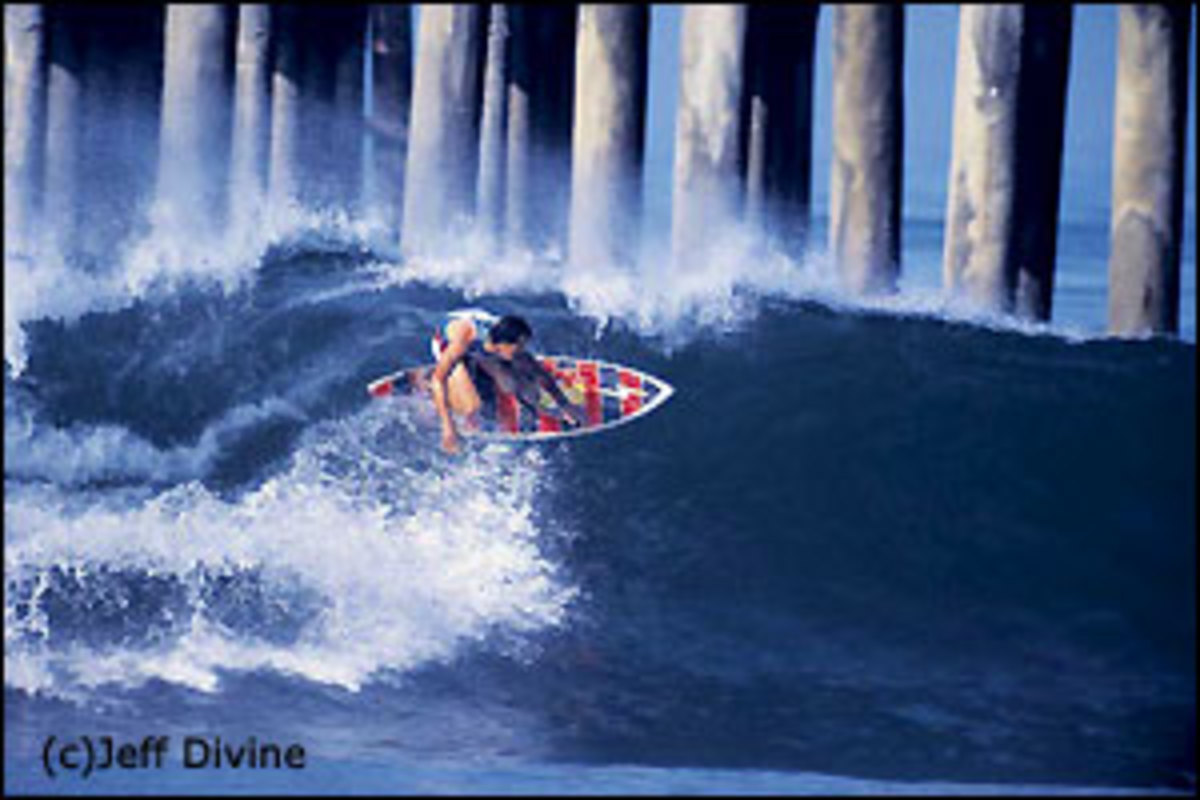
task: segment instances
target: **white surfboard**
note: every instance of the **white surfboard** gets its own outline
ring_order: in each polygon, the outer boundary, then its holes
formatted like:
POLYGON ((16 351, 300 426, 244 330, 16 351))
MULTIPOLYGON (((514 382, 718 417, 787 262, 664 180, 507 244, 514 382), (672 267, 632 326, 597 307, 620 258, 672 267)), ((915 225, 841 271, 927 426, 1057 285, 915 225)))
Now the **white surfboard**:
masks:
MULTIPOLYGON (((496 387, 496 403, 493 415, 479 431, 463 431, 464 435, 490 439, 519 440, 543 440, 582 436, 609 430, 639 418, 662 406, 674 393, 673 387, 662 379, 631 367, 595 359, 555 355, 538 357, 539 361, 554 375, 567 398, 585 413, 584 425, 572 426, 563 423, 554 412, 557 406, 547 392, 542 391, 537 414, 521 404, 514 395, 496 387)), ((374 397, 385 397, 410 392, 409 376, 414 368, 408 368, 381 377, 367 384, 367 392, 374 397)))

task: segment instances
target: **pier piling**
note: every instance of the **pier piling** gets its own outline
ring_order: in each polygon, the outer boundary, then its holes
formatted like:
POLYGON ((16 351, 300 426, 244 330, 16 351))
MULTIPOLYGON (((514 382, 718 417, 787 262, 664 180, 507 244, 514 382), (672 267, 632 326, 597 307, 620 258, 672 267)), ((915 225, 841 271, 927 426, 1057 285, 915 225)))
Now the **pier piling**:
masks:
POLYGON ((158 197, 170 224, 198 232, 211 233, 226 221, 232 116, 232 89, 235 19, 229 6, 207 4, 203 5, 168 5, 166 18, 164 78, 159 156, 158 197))
POLYGON ((565 238, 570 179, 576 23, 577 8, 573 4, 560 7, 551 6, 509 5, 509 91, 507 103, 506 202, 506 234, 508 246, 542 248, 565 238))
POLYGON ((745 118, 746 219, 770 236, 793 258, 801 258, 806 247, 810 210, 812 151, 812 114, 815 40, 819 6, 750 5, 748 9, 745 59, 746 89, 743 104, 745 118))
POLYGON ((407 160, 403 226, 405 250, 421 249, 434 244, 452 230, 459 230, 466 217, 474 213, 483 64, 485 11, 482 6, 467 4, 425 6, 421 12, 407 160))
POLYGON ((861 294, 895 291, 900 267, 903 140, 903 67, 904 15, 903 6, 878 4, 837 6, 833 15, 833 146, 831 174, 829 247, 848 289, 861 294))
POLYGON ((631 266, 636 258, 640 216, 648 51, 649 9, 643 6, 584 5, 580 7, 576 62, 575 99, 569 245, 571 262, 578 266, 631 266))
POLYGON ((1109 331, 1120 336, 1178 332, 1180 296, 1180 264, 1188 68, 1191 5, 1142 4, 1120 6, 1115 104, 1109 275, 1109 331))
POLYGON ((370 180, 372 195, 370 202, 384 220, 400 235, 405 179, 405 159, 407 148, 413 73, 412 30, 412 8, 409 4, 389 5, 370 6, 371 46, 372 59, 371 116, 368 122, 368 133, 371 141, 370 180))
POLYGON ((508 5, 494 3, 489 6, 485 72, 481 118, 479 166, 477 192, 477 215, 481 228, 495 245, 503 234, 507 137, 507 106, 509 75, 509 40, 508 5))
POLYGON ((299 162, 301 149, 301 36, 302 8, 292 5, 282 5, 273 8, 271 21, 274 56, 271 82, 271 128, 269 152, 268 205, 274 223, 281 224, 288 213, 298 207, 300 200, 299 162))
POLYGON ((1027 7, 1018 120, 1018 153, 1019 167, 1016 190, 1019 221, 1015 246, 1016 276, 1014 311, 1019 317, 1046 322, 1051 318, 1056 269, 1058 223, 1068 74, 1072 25, 1072 7, 1068 5, 1031 6, 1027 7))
POLYGON ((77 242, 79 217, 78 202, 82 149, 84 72, 83 67, 83 37, 77 19, 79 10, 65 6, 51 6, 46 8, 46 20, 49 32, 44 184, 42 218, 43 228, 56 251, 65 255, 74 253, 77 242))
POLYGON ((672 261, 675 270, 687 270, 702 254, 714 235, 740 220, 742 210, 744 131, 742 113, 747 16, 745 5, 688 5, 683 8, 680 48, 680 79, 676 119, 674 177, 672 208, 672 261))
POLYGON ((982 311, 1018 314, 1040 320, 1049 319, 1053 289, 1071 17, 1070 7, 1046 8, 1013 4, 961 7, 955 98, 954 132, 943 269, 946 286, 982 311))
POLYGON ((271 65, 271 6, 267 4, 242 4, 239 9, 236 52, 234 118, 232 153, 232 180, 231 217, 240 230, 257 230, 267 189, 267 166, 269 158, 271 65))
POLYGON ((5 138, 4 229, 7 248, 15 252, 27 252, 32 246, 32 234, 38 228, 36 214, 40 203, 44 128, 47 97, 47 61, 45 8, 39 4, 18 5, 6 4, 4 8, 5 24, 5 138))
POLYGON ((960 6, 951 166, 943 269, 946 288, 984 310, 1010 312, 1014 305, 1015 273, 1014 244, 1016 231, 1017 105, 1025 15, 1020 4, 960 6))

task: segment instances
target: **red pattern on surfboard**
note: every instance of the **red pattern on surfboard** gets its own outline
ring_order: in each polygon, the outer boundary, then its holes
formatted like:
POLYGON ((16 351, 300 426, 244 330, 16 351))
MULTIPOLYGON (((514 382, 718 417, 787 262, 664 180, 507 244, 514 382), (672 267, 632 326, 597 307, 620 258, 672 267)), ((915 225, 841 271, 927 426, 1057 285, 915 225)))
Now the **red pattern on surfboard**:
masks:
POLYGON ((577 373, 581 379, 584 389, 584 400, 588 422, 590 426, 600 425, 603 421, 603 403, 599 388, 599 374, 598 365, 593 361, 578 362, 577 373))
POLYGON ((642 407, 642 383, 640 375, 622 368, 618 373, 620 385, 629 389, 634 390, 625 394, 621 401, 621 410, 622 416, 628 416, 637 412, 642 407))

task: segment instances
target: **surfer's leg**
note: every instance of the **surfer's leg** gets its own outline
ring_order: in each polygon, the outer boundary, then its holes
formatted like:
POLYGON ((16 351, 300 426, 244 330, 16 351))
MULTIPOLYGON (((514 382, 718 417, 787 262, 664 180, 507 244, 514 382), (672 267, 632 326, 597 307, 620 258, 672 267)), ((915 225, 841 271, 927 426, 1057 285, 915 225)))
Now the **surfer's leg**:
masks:
MULTIPOLYGON (((460 364, 453 369, 447 380, 447 398, 451 412, 463 415, 469 415, 477 412, 481 404, 478 393, 465 368, 460 364)), ((419 393, 431 393, 433 365, 410 369, 405 377, 413 391, 419 393)))
POLYGON ((447 380, 448 401, 452 412, 462 416, 465 429, 474 431, 479 429, 479 412, 482 402, 477 389, 464 365, 459 364, 451 373, 447 380))
POLYGON ((460 363, 451 372, 447 379, 447 389, 449 406, 452 412, 468 417, 477 414, 482 404, 477 390, 465 366, 460 363))

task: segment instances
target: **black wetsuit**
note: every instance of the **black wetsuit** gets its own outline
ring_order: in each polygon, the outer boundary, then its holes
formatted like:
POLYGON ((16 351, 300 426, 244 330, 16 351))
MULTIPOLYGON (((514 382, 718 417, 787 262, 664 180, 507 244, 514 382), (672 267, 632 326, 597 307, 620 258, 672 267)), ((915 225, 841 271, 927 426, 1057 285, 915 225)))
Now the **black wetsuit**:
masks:
POLYGON ((540 369, 533 357, 526 353, 519 353, 511 362, 486 350, 479 341, 475 340, 470 343, 463 357, 463 361, 480 398, 483 408, 487 410, 488 416, 494 416, 496 407, 496 385, 517 397, 519 402, 537 414, 540 395, 538 376, 540 369))

